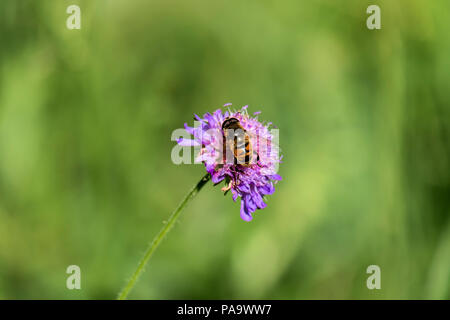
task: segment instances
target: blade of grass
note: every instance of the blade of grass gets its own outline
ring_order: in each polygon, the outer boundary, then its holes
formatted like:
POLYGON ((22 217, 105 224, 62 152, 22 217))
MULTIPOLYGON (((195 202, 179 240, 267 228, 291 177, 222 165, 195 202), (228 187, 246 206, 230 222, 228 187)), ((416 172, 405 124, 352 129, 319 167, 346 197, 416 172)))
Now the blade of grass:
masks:
POLYGON ((193 199, 197 194, 210 179, 210 175, 208 172, 191 190, 186 196, 175 210, 170 216, 167 222, 156 236, 147 249, 143 257, 139 263, 137 268, 129 280, 127 284, 119 294, 117 299, 122 300, 126 299, 131 290, 135 286, 136 282, 143 271, 146 265, 153 254, 158 247, 161 242, 165 237, 171 229, 178 218, 183 209, 191 199, 193 199))

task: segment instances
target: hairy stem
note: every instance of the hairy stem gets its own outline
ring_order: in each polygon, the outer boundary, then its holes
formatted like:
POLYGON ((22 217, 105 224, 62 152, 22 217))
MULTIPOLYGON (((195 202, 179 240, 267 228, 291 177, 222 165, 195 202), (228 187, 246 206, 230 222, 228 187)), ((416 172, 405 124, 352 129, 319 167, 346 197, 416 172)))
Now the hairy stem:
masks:
POLYGON ((153 254, 158 247, 160 243, 171 229, 178 218, 182 210, 187 204, 190 200, 194 198, 196 195, 202 188, 210 179, 210 175, 208 172, 191 190, 186 196, 175 210, 170 216, 168 220, 163 227, 150 244, 146 251, 137 268, 124 288, 119 294, 118 299, 122 300, 126 299, 129 293, 132 289, 136 283, 141 273, 143 272, 146 265, 153 254))

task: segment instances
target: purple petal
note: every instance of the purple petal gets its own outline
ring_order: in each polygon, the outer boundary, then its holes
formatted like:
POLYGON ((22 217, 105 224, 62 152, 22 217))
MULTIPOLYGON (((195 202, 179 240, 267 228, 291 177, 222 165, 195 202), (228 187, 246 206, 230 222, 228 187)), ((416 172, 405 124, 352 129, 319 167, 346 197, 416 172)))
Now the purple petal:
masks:
POLYGON ((177 143, 181 146, 200 146, 200 142, 199 144, 197 141, 190 139, 179 138, 177 141, 177 143))
POLYGON ((248 185, 241 183, 238 187, 240 191, 247 193, 251 192, 250 191, 250 189, 248 185))
POLYGON ((233 188, 232 190, 231 188, 232 193, 232 197, 233 201, 236 201, 238 197, 238 195, 237 191, 233 188))
POLYGON ((205 121, 196 114, 194 114, 194 116, 198 121, 203 122, 205 121))
POLYGON ((252 215, 248 212, 246 210, 245 202, 242 198, 241 200, 241 204, 240 215, 243 220, 247 222, 252 220, 252 215))
POLYGON ((221 174, 218 173, 220 172, 213 172, 215 173, 211 174, 211 179, 214 184, 216 184, 220 182, 225 179, 225 175, 221 174))
POLYGON ((259 192, 264 195, 269 195, 274 193, 275 189, 272 184, 268 184, 259 188, 259 192))
POLYGON ((214 113, 214 115, 217 119, 218 120, 220 121, 222 117, 222 111, 221 109, 217 109, 214 113))
POLYGON ((256 211, 257 207, 253 200, 251 196, 246 196, 244 197, 245 203, 245 207, 247 212, 250 214, 255 211, 256 211))
POLYGON ((210 173, 212 175, 214 173, 215 169, 215 164, 211 164, 205 163, 206 171, 210 173))
POLYGON ((266 207, 266 204, 264 203, 262 198, 260 194, 256 192, 254 192, 253 194, 252 192, 252 197, 253 203, 258 207, 256 208, 262 209, 266 207))
POLYGON ((204 116, 204 117, 208 122, 209 125, 212 126, 214 125, 216 121, 215 120, 213 116, 214 115, 209 114, 211 113, 206 113, 204 116))

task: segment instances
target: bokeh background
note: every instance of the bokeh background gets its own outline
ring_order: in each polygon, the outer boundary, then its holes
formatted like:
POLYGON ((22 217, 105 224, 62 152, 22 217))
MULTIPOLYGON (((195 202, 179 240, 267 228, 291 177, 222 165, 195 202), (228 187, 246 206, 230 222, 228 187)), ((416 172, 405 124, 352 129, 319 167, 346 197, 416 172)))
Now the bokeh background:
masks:
POLYGON ((280 128, 280 144, 285 158, 279 172, 283 177, 265 210, 259 212, 250 224, 239 218, 239 204, 222 195, 219 188, 208 185, 185 210, 180 221, 159 248, 129 298, 137 299, 450 299, 449 139, 450 99, 450 4, 447 0, 301 1, 209 1, 1 0, 0 11, 0 299, 113 299, 125 284, 149 242, 181 199, 205 172, 201 165, 174 165, 169 157, 174 143, 170 139, 173 130, 193 121, 192 114, 212 111, 230 101, 236 106, 249 105, 249 111, 263 111, 259 118, 271 121, 280 128), (370 3, 380 5, 382 30, 369 31, 366 27, 366 9, 370 3), (66 290, 66 267, 72 264, 81 266, 81 290, 66 290), (74 3, 81 7, 82 30, 66 29, 67 7, 74 3), (381 290, 366 289, 366 268, 372 264, 381 266, 381 290))

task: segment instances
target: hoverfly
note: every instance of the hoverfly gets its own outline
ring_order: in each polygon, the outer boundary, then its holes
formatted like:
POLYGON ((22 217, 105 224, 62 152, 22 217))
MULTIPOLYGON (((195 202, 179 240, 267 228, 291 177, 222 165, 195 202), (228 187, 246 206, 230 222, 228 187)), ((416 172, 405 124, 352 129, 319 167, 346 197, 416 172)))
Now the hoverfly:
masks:
POLYGON ((259 155, 253 150, 249 135, 245 129, 243 128, 238 119, 233 117, 228 117, 230 118, 226 118, 222 124, 223 136, 223 155, 224 163, 229 163, 226 158, 231 149, 234 160, 233 158, 233 164, 240 164, 244 166, 248 166, 251 164, 256 163, 259 159, 259 155), (256 161, 254 161, 254 157, 256 154, 256 161))

